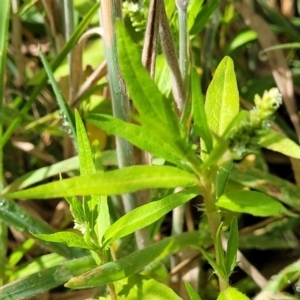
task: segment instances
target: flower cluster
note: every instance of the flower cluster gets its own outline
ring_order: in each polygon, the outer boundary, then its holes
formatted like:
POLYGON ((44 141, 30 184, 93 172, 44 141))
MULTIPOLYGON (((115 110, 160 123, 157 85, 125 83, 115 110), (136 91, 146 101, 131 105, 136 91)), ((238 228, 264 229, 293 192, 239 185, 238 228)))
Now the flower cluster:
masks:
POLYGON ((128 16, 129 17, 133 27, 137 32, 144 31, 146 26, 147 18, 147 8, 143 5, 136 3, 125 1, 123 4, 123 12, 124 16, 128 16))
POLYGON ((264 92, 262 97, 255 95, 254 101, 256 106, 250 111, 244 115, 240 122, 236 126, 230 133, 229 138, 229 146, 234 158, 239 159, 250 153, 256 152, 260 147, 258 143, 261 136, 265 134, 271 126, 271 122, 273 118, 276 111, 282 103, 282 98, 277 88, 272 88, 271 90, 264 92))

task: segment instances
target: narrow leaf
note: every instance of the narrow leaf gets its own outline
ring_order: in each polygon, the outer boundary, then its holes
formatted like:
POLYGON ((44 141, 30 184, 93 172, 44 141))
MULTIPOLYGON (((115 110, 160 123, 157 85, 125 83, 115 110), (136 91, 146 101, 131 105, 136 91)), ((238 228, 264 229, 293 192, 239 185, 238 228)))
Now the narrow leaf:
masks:
POLYGON ((191 74, 191 79, 192 101, 193 109, 194 125, 195 131, 204 142, 207 150, 209 153, 212 149, 212 138, 208 125, 204 107, 204 97, 201 90, 201 83, 199 77, 195 68, 193 67, 191 74))
POLYGON ((67 245, 69 247, 75 247, 89 249, 84 240, 82 236, 72 232, 55 232, 57 233, 49 234, 32 234, 35 236, 40 239, 45 241, 59 243, 67 245))
POLYGON ((83 123, 77 110, 75 110, 75 118, 76 124, 77 138, 79 154, 80 172, 81 175, 88 175, 92 174, 96 172, 94 164, 92 152, 89 140, 83 123))
MULTIPOLYGON (((39 182, 45 179, 62 173, 69 172, 75 170, 79 170, 79 160, 78 155, 74 157, 70 158, 46 167, 41 168, 27 173, 17 179, 12 183, 6 187, 2 190, 2 194, 14 191, 19 189, 23 189, 31 185, 39 182)), ((104 166, 117 166, 117 162, 116 153, 114 150, 109 150, 102 152, 102 162, 104 166)))
POLYGON ((172 108, 171 102, 168 102, 163 95, 162 95, 147 71, 142 65, 139 52, 122 24, 118 22, 117 27, 117 33, 118 37, 117 42, 120 66, 121 71, 132 99, 138 111, 142 118, 151 118, 155 122, 159 122, 163 126, 167 126, 172 134, 178 135, 179 133, 177 118, 172 108))
POLYGON ((201 300, 201 298, 191 285, 190 283, 185 281, 184 284, 185 282, 185 286, 187 290, 188 294, 190 298, 190 300, 201 300))
POLYGON ((258 169, 240 164, 235 164, 230 173, 230 180, 259 191, 272 197, 276 198, 277 200, 290 206, 294 209, 299 211, 299 207, 300 189, 294 184, 277 176, 271 174, 258 169))
POLYGON ((209 241, 200 236, 199 232, 189 232, 165 239, 143 249, 135 252, 117 261, 107 263, 71 280, 64 285, 67 287, 77 289, 94 287, 116 281, 122 279, 138 272, 145 266, 154 261, 161 259, 166 256, 188 247, 203 245, 209 241))
POLYGON ((237 220, 235 216, 234 216, 231 223, 230 232, 228 240, 226 254, 226 258, 225 262, 226 266, 227 274, 230 275, 234 269, 237 263, 236 260, 237 256, 238 244, 238 229, 237 220))
POLYGON ((168 212, 192 199, 199 194, 199 188, 192 188, 168 196, 160 200, 146 204, 133 210, 122 217, 115 222, 106 232, 104 236, 105 240, 111 243, 115 240, 118 239, 147 226, 153 223, 168 213, 168 212))
POLYGON ((85 257, 64 262, 54 267, 42 270, 29 276, 19 279, 8 284, 0 287, 0 300, 15 299, 23 299, 30 298, 38 294, 43 293, 52 289, 56 287, 60 286, 73 277, 88 271, 95 266, 95 260, 90 256, 85 256, 85 257))
POLYGON ((229 177, 230 171, 232 167, 233 164, 231 160, 229 160, 229 161, 221 165, 218 169, 217 173, 216 192, 216 198, 218 199, 224 192, 226 188, 229 177))
POLYGON ((33 199, 49 198, 64 197, 76 195, 110 195, 126 193, 149 188, 174 188, 179 186, 184 187, 197 185, 197 177, 192 174, 174 167, 164 166, 133 166, 103 173, 76 177, 46 184, 33 188, 8 194, 5 196, 12 198, 35 198, 33 199))
POLYGON ((63 117, 64 126, 68 127, 69 132, 68 133, 72 139, 74 143, 74 145, 77 145, 75 121, 74 115, 69 105, 64 98, 60 89, 55 79, 52 71, 50 66, 40 48, 39 49, 39 54, 51 84, 56 97, 57 102, 60 108, 61 113, 63 117))
POLYGON ((154 155, 165 159, 170 162, 177 164, 180 164, 180 159, 182 158, 182 154, 177 154, 174 149, 170 144, 165 141, 162 141, 157 135, 153 135, 153 133, 143 126, 139 126, 134 124, 128 123, 121 120, 108 115, 94 114, 90 114, 88 121, 98 126, 104 130, 109 134, 117 135, 125 139, 139 148, 149 152, 154 155))
POLYGON ((279 152, 285 155, 298 159, 300 159, 300 146, 290 139, 280 134, 273 130, 269 130, 267 134, 260 139, 259 144, 263 147, 273 151, 279 152))
POLYGON ((238 212, 251 214, 255 216, 265 217, 268 216, 278 216, 282 214, 294 215, 286 209, 283 205, 274 199, 262 193, 257 192, 253 191, 243 191, 235 191, 229 192, 221 196, 216 203, 217 206, 233 211, 238 212))

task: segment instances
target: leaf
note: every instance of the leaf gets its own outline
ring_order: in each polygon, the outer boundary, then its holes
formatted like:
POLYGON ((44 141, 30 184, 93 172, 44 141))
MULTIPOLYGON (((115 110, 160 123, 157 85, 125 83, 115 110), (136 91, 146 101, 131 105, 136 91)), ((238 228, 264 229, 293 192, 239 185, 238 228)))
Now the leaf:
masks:
POLYGON ((134 300, 138 299, 149 300, 163 300, 167 299, 178 300, 182 299, 169 287, 151 278, 146 278, 148 277, 141 275, 137 274, 116 282, 114 285, 119 300, 134 300))
POLYGON ((205 110, 209 128, 216 134, 219 136, 221 136, 227 127, 238 113, 239 111, 239 96, 233 62, 230 57, 227 56, 223 58, 215 72, 213 79, 208 88, 206 97, 205 110))
POLYGON ((179 136, 178 120, 172 108, 171 102, 168 102, 163 95, 162 95, 147 71, 143 66, 140 59, 140 54, 135 45, 130 38, 123 25, 119 22, 117 25, 117 37, 118 35, 117 43, 120 68, 130 95, 142 119, 150 119, 154 122, 158 122, 162 126, 166 126, 169 130, 171 135, 179 136))
POLYGON ((236 289, 232 287, 228 287, 225 291, 221 292, 217 299, 218 300, 251 300, 247 296, 243 294, 236 289))
POLYGON ((191 79, 192 101, 193 109, 194 127, 196 132, 199 136, 204 142, 207 150, 209 153, 212 149, 212 138, 208 125, 205 111, 204 106, 204 97, 201 90, 201 83, 195 67, 193 67, 191 73, 191 79))
POLYGON ((218 271, 222 276, 224 279, 227 279, 229 275, 227 272, 225 262, 225 253, 222 244, 221 236, 222 232, 223 223, 222 221, 217 230, 215 238, 215 252, 217 264, 219 268, 220 268, 222 272, 218 271), (225 278, 224 276, 225 274, 225 278))
POLYGON ((271 129, 262 138, 260 138, 259 144, 263 147, 273 151, 279 152, 285 155, 298 159, 300 159, 300 146, 290 139, 282 135, 271 129))
POLYGON ((149 203, 139 207, 131 211, 119 219, 113 224, 110 227, 106 232, 104 236, 105 241, 111 243, 115 240, 123 237, 129 234, 147 226, 155 222, 168 213, 168 212, 192 199, 199 194, 199 188, 192 188, 168 196, 160 200, 149 203))
POLYGON ((130 276, 138 272, 147 265, 162 258, 187 247, 203 245, 209 241, 200 236, 199 232, 190 232, 167 238, 143 249, 135 252, 117 261, 113 261, 97 267, 90 271, 67 282, 64 286, 75 289, 94 287, 112 282, 117 281, 130 276))
POLYGON ((228 238, 226 254, 225 263, 228 276, 230 276, 230 275, 234 269, 237 263, 236 261, 237 257, 238 243, 238 237, 239 239, 237 220, 235 216, 234 216, 231 223, 230 230, 229 238, 228 238))
POLYGON ((214 271, 218 276, 219 277, 226 278, 226 274, 224 269, 218 265, 218 264, 215 260, 215 259, 210 256, 202 247, 197 246, 196 249, 200 250, 203 256, 208 262, 212 267, 214 270, 214 271))
POLYGON ((217 8, 219 4, 219 1, 217 0, 214 0, 207 2, 203 7, 199 14, 197 16, 194 22, 193 26, 190 31, 191 36, 192 35, 195 35, 199 33, 206 25, 207 24, 209 19, 214 12, 217 8))
POLYGON ((295 210, 299 211, 299 207, 300 189, 294 184, 286 180, 279 178, 279 177, 252 167, 246 166, 242 164, 235 164, 230 173, 230 180, 259 191, 263 193, 273 197, 286 204, 290 206, 295 210))
POLYGON ((68 128, 68 133, 72 139, 75 146, 77 146, 76 132, 74 115, 71 109, 71 108, 64 98, 60 89, 55 79, 52 71, 50 66, 41 50, 41 48, 38 49, 38 50, 45 70, 47 74, 53 89, 60 111, 62 115, 64 127, 68 128))
POLYGON ((254 191, 243 191, 232 191, 225 194, 220 197, 216 203, 217 206, 233 211, 238 212, 251 214, 255 216, 265 217, 270 216, 278 216, 282 214, 291 215, 291 213, 280 203, 273 198, 261 193, 254 191))
MULTIPOLYGON (((31 185, 41 181, 52 176, 71 171, 79 169, 79 156, 74 157, 70 158, 46 167, 41 168, 27 173, 17 179, 12 183, 6 187, 2 190, 2 194, 14 191, 19 189, 23 189, 31 185)), ((108 166, 117 166, 116 152, 113 150, 109 150, 102 152, 102 159, 103 165, 108 166)))
POLYGON ((185 282, 185 286, 187 290, 188 294, 190 298, 190 300, 201 300, 201 298, 198 294, 194 289, 190 283, 185 281, 184 284, 185 282))
POLYGON ((32 234, 36 237, 42 240, 46 241, 59 243, 67 245, 69 247, 75 247, 89 249, 84 240, 82 236, 73 232, 55 232, 57 233, 49 234, 32 234))
POLYGON ((216 189, 216 198, 218 199, 224 192, 226 188, 228 182, 230 171, 232 167, 233 164, 231 160, 230 160, 226 162, 219 167, 217 172, 216 189))
POLYGON ((92 152, 89 140, 83 123, 77 110, 75 110, 76 127, 77 133, 77 138, 79 154, 80 172, 81 175, 87 175, 94 174, 96 171, 94 164, 92 152))
MULTIPOLYGON (((54 229, 47 224, 37 219, 32 216, 23 208, 11 200, 0 197, 0 219, 6 223, 7 225, 12 226, 16 229, 22 232, 45 233, 54 233, 54 229)), ((67 257, 71 257, 77 254, 78 256, 78 249, 72 249, 76 251, 74 251, 63 245, 59 244, 51 243, 44 241, 39 242, 48 249, 61 255, 67 257)))
POLYGON ((30 298, 39 294, 50 290, 56 287, 60 286, 73 277, 88 271, 95 266, 94 259, 90 256, 85 256, 85 257, 64 262, 57 265, 57 266, 45 269, 28 276, 9 283, 0 287, 0 300, 17 299, 23 299, 30 298))
POLYGON ((174 188, 179 186, 184 187, 197 185, 197 177, 192 174, 174 167, 164 166, 132 166, 121 169, 102 173, 76 177, 46 184, 33 188, 8 194, 6 194, 6 197, 15 198, 35 198, 33 199, 47 198, 66 197, 76 195, 112 195, 126 193, 149 188, 174 188))
POLYGON ((88 121, 105 130, 108 134, 112 134, 120 136, 141 149, 145 150, 158 157, 164 158, 168 161, 179 165, 183 154, 177 154, 174 149, 170 144, 160 140, 158 136, 152 134, 154 133, 143 126, 139 126, 134 124, 128 123, 121 120, 108 115, 96 114, 90 114, 88 121))

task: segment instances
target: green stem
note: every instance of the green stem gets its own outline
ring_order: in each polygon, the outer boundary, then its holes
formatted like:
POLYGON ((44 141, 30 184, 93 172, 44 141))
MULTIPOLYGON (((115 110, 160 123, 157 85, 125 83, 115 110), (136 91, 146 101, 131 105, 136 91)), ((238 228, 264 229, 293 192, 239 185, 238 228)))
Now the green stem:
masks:
POLYGON ((189 1, 187 0, 176 0, 176 4, 178 9, 179 25, 179 65, 182 78, 184 85, 186 84, 187 71, 188 53, 187 49, 188 47, 188 40, 187 19, 187 9, 189 1))
MULTIPOLYGON (((217 244, 222 242, 217 240, 217 232, 221 222, 219 213, 217 208, 215 204, 216 200, 216 185, 215 187, 216 177, 217 173, 216 170, 212 170, 206 173, 200 180, 201 184, 201 189, 205 206, 206 214, 207 215, 209 228, 213 239, 215 252, 216 256, 216 261, 219 265, 221 258, 217 255, 219 255, 216 250, 217 248, 217 244)), ((219 280, 220 290, 221 291, 225 290, 229 285, 227 279, 223 278, 224 277, 219 276, 219 280)))

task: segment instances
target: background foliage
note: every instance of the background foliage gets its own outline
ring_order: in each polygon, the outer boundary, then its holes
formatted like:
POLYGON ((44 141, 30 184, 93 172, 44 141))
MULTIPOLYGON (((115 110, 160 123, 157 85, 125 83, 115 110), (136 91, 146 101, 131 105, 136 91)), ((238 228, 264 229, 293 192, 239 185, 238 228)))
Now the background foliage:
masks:
POLYGON ((1 187, 0 210, 0 299, 89 299, 248 299, 299 299, 299 205, 300 185, 299 147, 300 125, 298 112, 299 82, 299 20, 300 8, 297 1, 245 0, 240 1, 190 0, 187 8, 182 1, 164 0, 171 35, 159 28, 160 39, 157 44, 153 41, 145 48, 144 38, 152 1, 122 1, 123 26, 114 19, 121 1, 69 0, 62 1, 2 0, 0 4, 0 183, 1 187), (147 49, 157 54, 155 65, 145 69, 143 56, 147 49), (282 96, 283 106, 273 102, 272 88, 277 86, 282 96), (270 99, 268 112, 260 107, 260 99, 270 99), (213 187, 217 199, 208 200, 213 187), (115 30, 109 31, 109 24, 117 23, 115 30), (222 246, 227 240, 229 245, 225 253, 222 246), (151 152, 152 167, 147 166, 148 159, 151 152), (124 92, 125 86, 130 95, 130 102, 124 92), (264 113, 256 119, 255 111, 264 113), (216 213, 217 217, 210 218, 209 213, 216 213), (247 113, 255 105, 257 109, 247 113))

